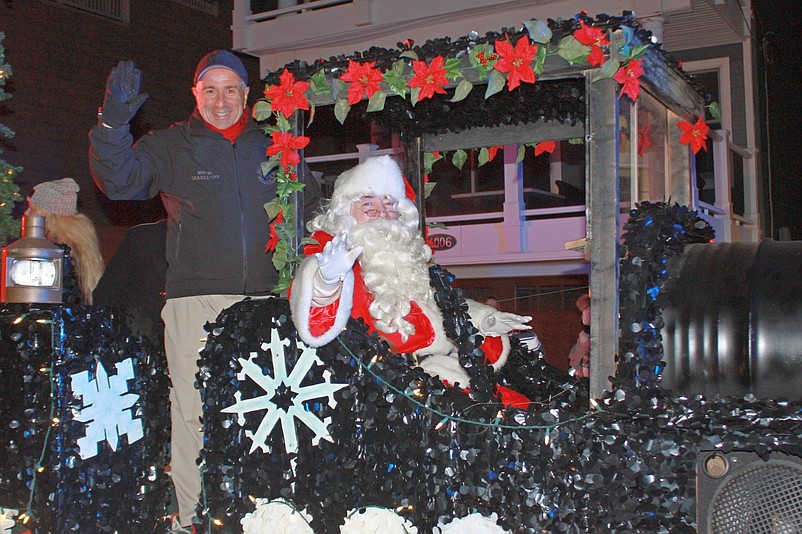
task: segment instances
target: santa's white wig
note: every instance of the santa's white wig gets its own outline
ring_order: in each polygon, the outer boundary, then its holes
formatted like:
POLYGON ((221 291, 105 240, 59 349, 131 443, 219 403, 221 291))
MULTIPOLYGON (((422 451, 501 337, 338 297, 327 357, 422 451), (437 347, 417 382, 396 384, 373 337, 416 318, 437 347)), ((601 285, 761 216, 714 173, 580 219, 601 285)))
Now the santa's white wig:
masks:
POLYGON ((331 200, 322 205, 320 213, 307 224, 310 232, 321 230, 333 235, 348 233, 357 223, 350 213, 354 203, 367 196, 386 197, 394 201, 395 209, 401 214, 399 219, 410 231, 419 228, 419 213, 414 202, 408 198, 406 184, 399 166, 389 155, 370 158, 341 174, 336 179, 331 200))

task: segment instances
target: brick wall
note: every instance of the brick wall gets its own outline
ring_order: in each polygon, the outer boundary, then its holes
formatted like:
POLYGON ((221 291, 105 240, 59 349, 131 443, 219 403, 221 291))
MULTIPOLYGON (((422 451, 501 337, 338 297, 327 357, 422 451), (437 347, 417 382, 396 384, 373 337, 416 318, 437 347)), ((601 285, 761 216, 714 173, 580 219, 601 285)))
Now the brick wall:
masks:
MULTIPOLYGON (((96 122, 96 110, 102 102, 105 80, 110 70, 122 59, 134 59, 143 71, 143 90, 151 95, 134 121, 132 131, 136 138, 151 129, 167 127, 171 122, 185 119, 194 107, 190 86, 197 61, 211 49, 231 47, 231 12, 234 0, 221 0, 217 18, 169 0, 131 0, 130 23, 125 24, 63 6, 48 0, 1 0, 0 5, 0 32, 7 34, 4 43, 7 63, 12 67, 13 75, 6 87, 12 98, 0 105, 0 122, 16 132, 16 136, 3 146, 3 159, 25 168, 18 178, 21 191, 25 196, 36 183, 71 176, 81 185, 79 206, 98 226, 104 256, 108 259, 114 252, 125 229, 132 224, 157 219, 162 213, 160 202, 111 202, 99 192, 90 178, 87 160, 89 128, 96 122)), ((250 56, 242 56, 250 76, 252 98, 261 95, 263 88, 259 81, 258 60, 250 56)))

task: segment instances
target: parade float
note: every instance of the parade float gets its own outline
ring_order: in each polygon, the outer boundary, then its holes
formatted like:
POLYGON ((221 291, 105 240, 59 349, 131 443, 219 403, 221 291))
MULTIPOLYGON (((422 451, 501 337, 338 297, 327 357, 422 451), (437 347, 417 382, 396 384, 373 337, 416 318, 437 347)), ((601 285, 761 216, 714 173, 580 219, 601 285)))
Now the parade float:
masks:
MULTIPOLYGON (((672 262, 689 246, 712 240, 712 230, 690 207, 694 153, 705 145, 702 105, 689 80, 626 14, 621 17, 579 15, 570 20, 522 21, 522 26, 318 60, 315 64, 294 63, 266 76, 265 98, 253 110, 274 140, 265 171, 277 171, 280 196, 265 208, 273 221, 269 245, 281 277, 278 292, 289 285, 302 241, 294 197, 303 188, 296 171, 309 138, 303 136, 304 116, 317 106, 332 105, 339 120, 355 112, 400 134, 405 144, 405 176, 422 193, 432 157, 466 148, 510 144, 533 147, 557 139, 578 138, 586 145, 588 236, 593 300, 591 380, 579 380, 547 364, 542 354, 517 342, 504 372, 492 376, 484 366, 480 335, 467 318, 463 296, 434 256, 430 270, 435 298, 472 380, 468 391, 445 387, 354 320, 335 341, 314 350, 299 340, 286 298, 247 299, 224 311, 207 328, 207 345, 198 358, 197 386, 204 404, 204 445, 200 459, 203 487, 195 523, 199 532, 442 532, 721 532, 796 532, 802 528, 802 405, 778 397, 681 395, 660 387, 665 363, 661 331, 672 262), (638 134, 636 112, 644 94, 662 114, 662 141, 670 148, 667 165, 676 185, 669 202, 642 202, 621 213, 621 140, 638 134), (496 382, 521 391, 533 401, 528 410, 503 407, 489 393, 496 382)), ((148 532, 162 529, 167 502, 168 382, 162 353, 127 326, 124 311, 14 302, 3 307, 0 506, 36 532, 148 532)))

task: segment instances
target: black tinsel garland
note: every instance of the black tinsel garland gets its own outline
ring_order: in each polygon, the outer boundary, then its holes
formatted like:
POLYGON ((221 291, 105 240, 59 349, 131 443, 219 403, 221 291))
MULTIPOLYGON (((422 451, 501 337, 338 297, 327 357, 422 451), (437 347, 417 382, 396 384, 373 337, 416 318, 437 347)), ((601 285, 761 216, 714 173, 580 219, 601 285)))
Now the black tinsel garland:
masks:
POLYGON ((164 474, 169 438, 168 381, 163 353, 147 340, 132 334, 126 327, 124 313, 78 306, 6 304, 0 313, 0 343, 4 357, 0 366, 2 413, 0 431, 0 466, 0 506, 19 510, 31 517, 24 525, 37 533, 64 532, 155 532, 162 528, 169 498, 167 478, 164 474), (126 383, 129 394, 139 396, 130 416, 142 421, 143 437, 131 444, 122 436, 114 451, 105 440, 97 444, 97 455, 81 459, 78 441, 86 435, 88 424, 74 418, 83 405, 82 399, 73 395, 71 380, 74 375, 88 370, 94 379, 101 364, 110 377, 116 374, 115 364, 129 359, 133 362, 134 378, 126 383))
POLYGON ((686 206, 661 202, 651 203, 647 201, 636 205, 624 227, 623 241, 627 254, 621 259, 619 293, 620 325, 619 352, 616 377, 624 381, 633 381, 636 387, 657 387, 664 367, 662 339, 660 333, 663 326, 662 311, 662 289, 669 277, 667 266, 670 257, 681 254, 686 244, 711 242, 715 234, 709 224, 686 206))

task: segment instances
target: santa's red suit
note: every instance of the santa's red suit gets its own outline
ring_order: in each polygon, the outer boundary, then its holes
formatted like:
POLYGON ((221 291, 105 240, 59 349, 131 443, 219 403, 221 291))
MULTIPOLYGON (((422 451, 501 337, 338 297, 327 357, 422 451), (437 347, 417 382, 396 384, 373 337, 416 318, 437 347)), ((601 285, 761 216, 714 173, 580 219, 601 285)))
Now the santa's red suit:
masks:
MULTIPOLYGON (((467 388, 469 384, 469 377, 459 364, 458 346, 444 331, 442 314, 436 305, 416 302, 410 302, 411 309, 404 319, 414 326, 415 332, 406 339, 398 332, 388 333, 378 330, 369 310, 373 297, 363 281, 359 262, 355 263, 352 270, 344 277, 337 297, 329 304, 320 306, 315 304, 315 287, 314 278, 317 274, 318 264, 315 257, 334 236, 318 230, 311 236, 319 243, 306 246, 304 250, 306 257, 296 273, 289 296, 294 323, 301 339, 309 346, 321 346, 333 340, 345 327, 349 317, 363 319, 371 331, 376 331, 388 342, 394 353, 412 354, 421 359, 420 366, 431 375, 438 376, 447 384, 467 388)), ((482 346, 487 361, 497 370, 503 366, 510 352, 510 341, 507 335, 495 336, 485 336, 482 346)), ((526 397, 503 386, 498 386, 497 395, 504 404, 522 408, 528 407, 529 401, 526 397)), ((468 299, 469 315, 476 324, 498 310, 468 299)))

